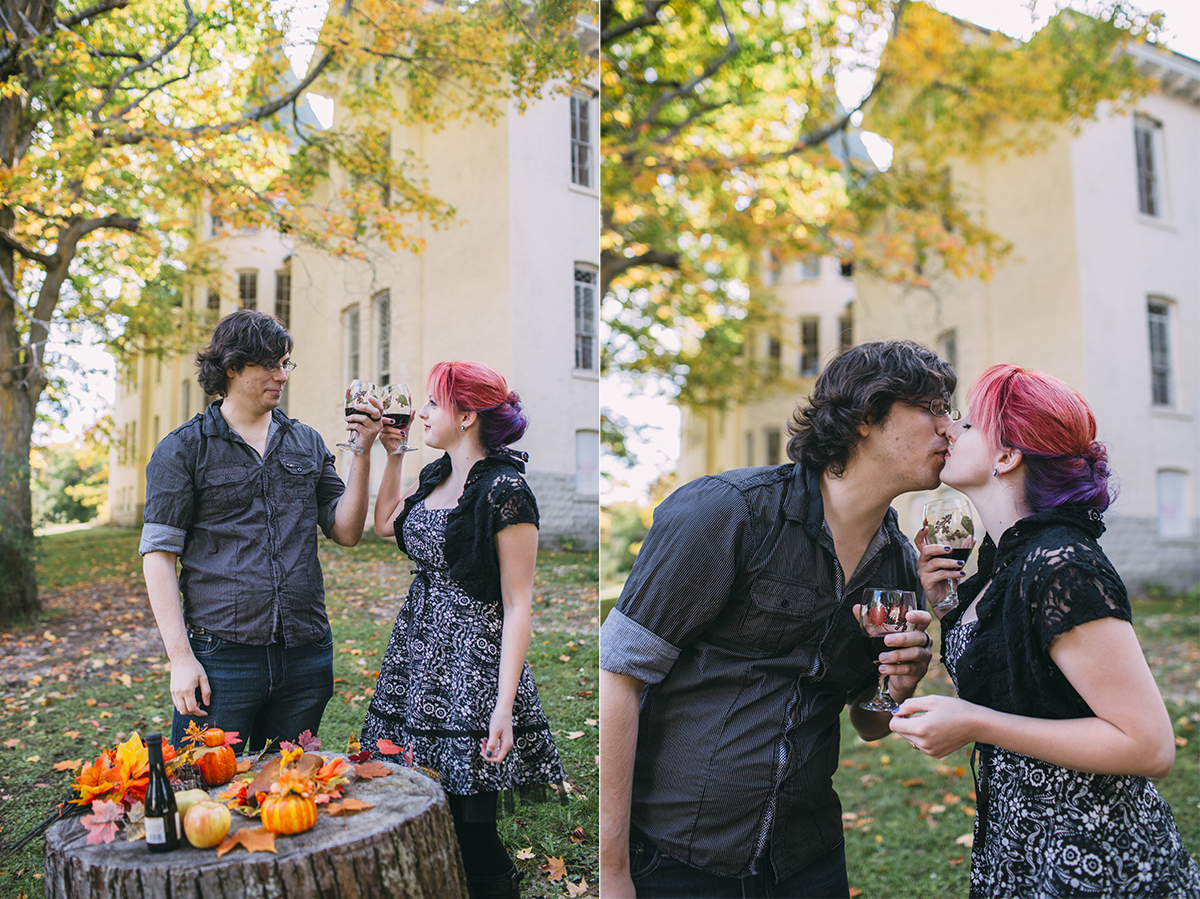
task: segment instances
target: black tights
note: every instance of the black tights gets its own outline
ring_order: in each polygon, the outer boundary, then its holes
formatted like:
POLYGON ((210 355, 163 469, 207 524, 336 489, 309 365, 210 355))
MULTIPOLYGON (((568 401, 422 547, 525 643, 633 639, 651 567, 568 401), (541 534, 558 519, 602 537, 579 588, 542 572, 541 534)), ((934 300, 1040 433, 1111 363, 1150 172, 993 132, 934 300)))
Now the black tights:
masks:
POLYGON ((466 874, 470 877, 482 878, 500 876, 512 870, 513 862, 498 835, 496 819, 496 801, 499 793, 491 792, 466 796, 451 793, 447 793, 466 874))

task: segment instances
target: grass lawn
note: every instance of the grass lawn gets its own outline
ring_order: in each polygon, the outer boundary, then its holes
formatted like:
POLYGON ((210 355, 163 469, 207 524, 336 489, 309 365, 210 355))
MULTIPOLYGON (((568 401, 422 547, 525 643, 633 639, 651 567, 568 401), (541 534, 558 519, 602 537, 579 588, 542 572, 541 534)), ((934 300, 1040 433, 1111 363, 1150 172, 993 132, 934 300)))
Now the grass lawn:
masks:
MULTIPOLYGON (((0 635, 0 846, 6 847, 49 814, 66 795, 73 774, 53 769, 56 763, 77 759, 88 761, 132 732, 169 731, 171 708, 166 660, 147 601, 137 552, 138 531, 96 528, 49 535, 39 540, 39 576, 45 609, 39 618, 0 635)), ((538 869, 551 858, 562 859, 573 887, 596 884, 598 799, 596 553, 545 553, 540 555, 534 601, 534 635, 528 656, 572 789, 567 802, 519 803, 501 819, 501 833, 524 874, 523 898, 567 896, 564 879, 553 883, 538 869)), ((399 603, 410 581, 410 565, 392 543, 369 538, 350 550, 322 540, 320 552, 326 577, 327 603, 335 637, 335 694, 326 710, 320 733, 324 750, 342 751, 360 726, 399 603)), ((43 897, 41 839, 0 862, 0 897, 43 897)))

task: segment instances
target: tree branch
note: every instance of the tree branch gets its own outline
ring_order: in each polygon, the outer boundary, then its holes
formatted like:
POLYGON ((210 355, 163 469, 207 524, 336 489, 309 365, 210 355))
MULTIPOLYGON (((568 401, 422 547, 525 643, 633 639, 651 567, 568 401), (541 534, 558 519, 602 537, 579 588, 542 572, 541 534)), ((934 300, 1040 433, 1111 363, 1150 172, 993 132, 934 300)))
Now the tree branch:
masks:
POLYGON ((7 247, 21 256, 44 266, 52 263, 52 256, 37 251, 26 246, 18 240, 11 230, 5 229, 0 229, 0 243, 7 247))
POLYGON ((100 123, 100 111, 111 102, 113 97, 122 84, 132 76, 153 66, 164 59, 190 35, 194 32, 199 25, 199 21, 187 0, 182 1, 187 14, 187 24, 184 30, 173 40, 167 43, 159 53, 142 61, 136 65, 127 67, 116 77, 106 93, 93 109, 92 118, 94 122, 100 123))
POLYGON ((658 11, 668 5, 672 0, 648 0, 645 7, 645 11, 641 17, 629 20, 611 28, 601 32, 601 47, 608 41, 618 38, 641 28, 658 25, 658 11))
POLYGON ((651 249, 640 255, 631 257, 604 252, 601 255, 601 295, 608 295, 609 285, 614 278, 632 268, 653 265, 678 270, 683 262, 679 253, 669 253, 656 249, 651 249))
MULTIPOLYGON (((739 49, 738 41, 731 36, 725 52, 700 73, 673 91, 667 91, 659 96, 639 122, 630 129, 633 135, 644 129, 657 115, 663 106, 672 101, 694 91, 696 86, 712 77, 739 49)), ((717 0, 717 7, 729 35, 728 22, 721 3, 717 0)))

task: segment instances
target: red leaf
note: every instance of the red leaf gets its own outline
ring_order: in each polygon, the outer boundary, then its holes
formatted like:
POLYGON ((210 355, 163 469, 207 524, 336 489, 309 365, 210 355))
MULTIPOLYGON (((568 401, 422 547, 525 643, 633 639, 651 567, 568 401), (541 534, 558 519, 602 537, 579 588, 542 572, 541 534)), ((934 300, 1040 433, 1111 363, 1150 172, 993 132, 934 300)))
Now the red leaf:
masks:
POLYGON ((97 800, 92 803, 93 814, 84 816, 80 819, 81 823, 90 833, 86 844, 106 844, 112 842, 116 837, 118 831, 117 824, 124 816, 124 807, 118 803, 105 800, 97 800))
POLYGON ((327 809, 327 813, 332 816, 347 815, 366 810, 375 807, 373 804, 364 802, 353 798, 348 798, 342 801, 330 803, 327 809))
POLYGON ((385 738, 378 740, 376 744, 379 752, 385 755, 394 755, 402 753, 402 748, 385 738))
POLYGON ((239 736, 239 732, 225 731, 225 736, 224 745, 232 747, 239 743, 243 742, 239 736))
POLYGON ((313 735, 310 730, 306 730, 299 735, 297 739, 298 744, 307 752, 314 752, 320 748, 321 743, 320 738, 313 735))

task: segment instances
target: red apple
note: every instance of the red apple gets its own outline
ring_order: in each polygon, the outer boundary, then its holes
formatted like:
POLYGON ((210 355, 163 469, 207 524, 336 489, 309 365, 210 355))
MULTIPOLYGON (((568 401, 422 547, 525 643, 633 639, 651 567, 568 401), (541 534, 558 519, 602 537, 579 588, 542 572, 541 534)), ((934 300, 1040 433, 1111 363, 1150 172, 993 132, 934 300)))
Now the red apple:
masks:
POLYGON ((226 836, 231 826, 231 815, 227 807, 213 800, 207 799, 195 803, 191 806, 183 820, 183 827, 186 838, 195 847, 205 849, 217 846, 226 836))

